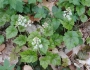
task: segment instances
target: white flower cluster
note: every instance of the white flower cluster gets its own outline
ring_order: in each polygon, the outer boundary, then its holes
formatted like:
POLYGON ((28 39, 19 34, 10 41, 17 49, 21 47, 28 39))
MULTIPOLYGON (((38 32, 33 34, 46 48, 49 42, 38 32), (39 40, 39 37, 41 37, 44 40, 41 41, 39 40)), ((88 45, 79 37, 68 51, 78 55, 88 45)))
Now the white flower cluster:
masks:
POLYGON ((48 27, 48 23, 45 22, 42 26, 44 27, 42 28, 47 28, 48 27))
POLYGON ((21 15, 19 15, 17 23, 17 26, 20 25, 25 27, 30 26, 31 26, 32 21, 31 20, 27 20, 26 18, 21 15))
POLYGON ((63 14, 64 18, 67 18, 69 20, 73 19, 71 17, 72 13, 70 8, 69 6, 66 10, 66 12, 65 10, 63 14))
POLYGON ((42 48, 43 46, 41 43, 41 39, 38 38, 38 37, 34 37, 36 38, 33 38, 32 45, 35 47, 33 48, 37 50, 38 48, 42 48))
POLYGON ((44 33, 44 29, 48 27, 48 23, 45 22, 42 26, 39 27, 41 33, 44 33))

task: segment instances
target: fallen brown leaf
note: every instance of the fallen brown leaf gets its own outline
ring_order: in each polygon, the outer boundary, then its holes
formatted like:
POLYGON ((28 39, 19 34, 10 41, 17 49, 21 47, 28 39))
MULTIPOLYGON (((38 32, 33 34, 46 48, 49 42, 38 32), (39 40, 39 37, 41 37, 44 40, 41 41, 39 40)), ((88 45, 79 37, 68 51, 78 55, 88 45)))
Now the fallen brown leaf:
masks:
POLYGON ((27 3, 29 1, 27 0, 22 0, 27 3))
POLYGON ((28 65, 24 65, 23 70, 33 70, 32 67, 28 65))
POLYGON ((56 48, 55 48, 51 51, 54 53, 58 53, 58 49, 56 48))
POLYGON ((76 70, 76 69, 74 65, 69 65, 70 70, 76 70))
POLYGON ((5 44, 1 44, 3 45, 0 45, 0 52, 4 50, 5 48, 5 44))
POLYGON ((29 49, 25 46, 23 46, 22 49, 22 51, 28 50, 29 49))
POLYGON ((51 65, 51 68, 54 70, 58 70, 55 66, 51 65))
POLYGON ((74 47, 73 50, 73 54, 76 54, 76 56, 81 48, 81 46, 76 46, 78 47, 74 47))
POLYGON ((29 15, 30 20, 34 22, 35 21, 39 22, 41 19, 42 18, 34 18, 34 16, 31 16, 29 15))
POLYGON ((5 59, 9 60, 11 65, 14 64, 16 64, 18 61, 18 59, 14 60, 15 61, 10 61, 10 55, 12 52, 13 47, 14 48, 12 39, 11 41, 6 43, 6 47, 2 52, 2 57, 4 62, 5 59))
POLYGON ((51 16, 52 14, 52 7, 53 7, 55 2, 48 2, 45 0, 43 0, 42 4, 40 5, 47 7, 49 9, 51 16))

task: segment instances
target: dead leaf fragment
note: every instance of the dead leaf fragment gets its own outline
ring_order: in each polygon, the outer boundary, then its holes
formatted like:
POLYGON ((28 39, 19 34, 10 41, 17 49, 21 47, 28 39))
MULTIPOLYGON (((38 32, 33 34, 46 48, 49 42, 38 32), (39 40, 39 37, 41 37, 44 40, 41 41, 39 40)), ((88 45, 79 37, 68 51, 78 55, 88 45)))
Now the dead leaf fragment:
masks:
POLYGON ((86 61, 84 60, 79 60, 78 58, 78 62, 82 64, 83 65, 87 64, 86 63, 86 61))
POLYGON ((0 55, 0 63, 4 62, 3 61, 2 55, 0 55))
POLYGON ((27 3, 29 1, 27 0, 22 0, 27 3))
POLYGON ((86 60, 87 65, 89 65, 90 67, 90 58, 86 60))
POLYGON ((28 65, 24 65, 23 70, 33 70, 32 67, 28 65))
POLYGON ((56 67, 51 64, 52 69, 54 70, 58 70, 56 67))
POLYGON ((77 55, 81 47, 82 46, 76 46, 78 47, 74 47, 73 50, 73 54, 76 54, 77 55))
POLYGON ((3 45, 0 45, 0 52, 4 50, 5 48, 5 44, 1 44, 3 45))
POLYGON ((54 53, 58 53, 58 49, 56 48, 55 48, 51 51, 54 53))
POLYGON ((45 0, 43 0, 42 5, 47 7, 51 12, 52 10, 53 5, 54 7, 54 2, 48 2, 45 0))
POLYGON ((30 20, 34 22, 35 21, 39 22, 41 19, 42 18, 34 18, 34 16, 28 15, 30 19, 30 20))
POLYGON ((61 51, 57 54, 59 54, 59 57, 60 55, 62 59, 65 58, 67 58, 68 62, 68 65, 71 65, 71 62, 68 56, 62 51, 61 51))
POLYGON ((69 65, 70 70, 76 70, 76 69, 74 65, 69 65))
POLYGON ((25 46, 23 46, 22 49, 22 51, 28 50, 29 49, 25 46))
POLYGON ((12 64, 16 64, 18 61, 18 59, 14 60, 15 61, 10 61, 10 53, 11 54, 14 47, 13 45, 13 41, 11 39, 11 41, 6 43, 6 48, 2 51, 2 55, 3 61, 6 59, 11 62, 10 63, 12 66, 12 64))
POLYGON ((37 30, 36 26, 33 24, 31 26, 27 26, 26 30, 29 34, 30 33, 37 30))

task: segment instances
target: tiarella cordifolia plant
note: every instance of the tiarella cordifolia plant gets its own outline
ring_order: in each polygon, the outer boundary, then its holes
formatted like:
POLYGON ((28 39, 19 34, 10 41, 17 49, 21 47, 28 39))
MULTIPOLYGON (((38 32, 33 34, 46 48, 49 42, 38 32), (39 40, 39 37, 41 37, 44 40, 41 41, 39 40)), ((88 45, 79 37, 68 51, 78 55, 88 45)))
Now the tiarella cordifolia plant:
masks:
MULTIPOLYGON (((74 24, 75 26, 76 21, 85 22, 87 22, 86 21, 88 17, 86 16, 90 16, 90 0, 60 0, 57 2, 52 6, 52 10, 48 9, 48 7, 42 5, 43 0, 28 0, 28 2, 27 3, 22 0, 0 0, 0 26, 3 27, 4 27, 5 23, 6 25, 8 21, 9 22, 11 23, 6 27, 6 39, 12 39, 13 41, 13 43, 15 43, 17 47, 20 47, 19 49, 18 53, 17 51, 16 52, 21 58, 21 62, 29 63, 33 63, 39 60, 40 61, 40 65, 45 69, 49 66, 47 65, 59 65, 61 64, 61 60, 60 56, 56 53, 54 53, 51 51, 61 45, 62 41, 64 43, 67 49, 71 49, 81 44, 83 44, 82 36, 79 31, 78 29, 73 29, 75 28, 74 24), (38 27, 36 31, 33 31, 33 32, 29 34, 26 30, 26 29, 28 26, 32 27, 32 24, 30 23, 34 23, 35 18, 39 18, 40 27, 38 27), (20 48, 27 45, 28 49, 29 50, 24 51, 20 52, 20 51, 20 48), (31 16, 33 16, 33 22, 31 18, 32 17, 25 16, 28 14, 31 16), (20 53, 21 54, 18 54, 19 51, 20 53), (41 4, 40 5, 40 6, 37 5, 41 4), (87 13, 86 11, 87 9, 87 13), (51 13, 52 11, 52 15, 51 13)), ((4 36, 0 35, 0 39, 1 39, 0 43, 1 45, 4 41, 4 36)), ((90 38, 87 38, 87 43, 90 43, 90 38)))

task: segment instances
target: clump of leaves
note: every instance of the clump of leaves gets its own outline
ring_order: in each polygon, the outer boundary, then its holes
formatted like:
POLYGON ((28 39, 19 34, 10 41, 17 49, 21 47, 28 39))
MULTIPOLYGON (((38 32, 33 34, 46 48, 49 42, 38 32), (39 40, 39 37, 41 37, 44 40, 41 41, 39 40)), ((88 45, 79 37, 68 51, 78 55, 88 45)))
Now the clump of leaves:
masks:
MULTIPOLYGON (((13 43, 20 47, 20 48, 17 48, 16 46, 16 49, 14 48, 11 55, 12 57, 12 59, 17 58, 16 56, 19 55, 19 51, 20 52, 21 59, 21 62, 29 63, 33 63, 39 60, 40 65, 45 69, 51 64, 55 66, 56 65, 61 65, 61 59, 59 55, 51 52, 49 51, 59 46, 60 46, 62 42, 64 42, 66 47, 66 48, 71 49, 83 43, 82 38, 82 37, 77 31, 73 31, 73 27, 74 27, 76 21, 78 20, 84 22, 88 19, 87 15, 90 16, 90 8, 86 13, 86 7, 89 8, 90 6, 90 0, 58 0, 60 1, 56 2, 57 6, 53 6, 52 8, 53 9, 49 11, 49 9, 41 4, 42 0, 27 0, 27 3, 24 3, 24 1, 22 0, 0 0, 0 26, 3 26, 7 21, 8 23, 11 19, 10 25, 6 30, 6 39, 14 38, 13 43), (26 35, 25 33, 23 36, 21 32, 25 32, 25 27, 19 26, 18 25, 18 14, 15 13, 17 13, 28 14, 33 15, 34 18, 39 18, 40 20, 39 24, 40 23, 42 23, 42 25, 40 29, 36 31, 26 35), (28 48, 29 46, 28 50, 21 52, 20 51, 21 50, 19 49, 26 44, 28 48), (49 18, 49 21, 45 20, 45 24, 44 26, 42 20, 49 18), (58 33, 62 30, 64 33, 60 34, 58 33), (38 43, 38 38, 40 42, 38 43), (58 32, 57 29, 60 29, 58 32), (1 9, 5 9, 4 11, 1 9), (34 40, 36 37, 36 41, 34 40), (11 11, 14 10, 14 12, 11 11), (35 47, 36 49, 36 50, 34 49, 35 47), (32 44, 35 43, 34 45, 32 44), (39 5, 40 3, 40 7, 39 5), (53 15, 53 19, 52 17, 53 15), (20 31, 20 35, 19 33, 20 31), (64 31, 63 30, 64 28, 64 31), (36 42, 33 42, 34 41, 36 42)), ((66 67, 67 65, 67 59, 63 59, 63 63, 62 66, 66 67)), ((4 41, 4 38, 1 34, 0 36, 0 43, 1 45, 4 41)), ((90 40, 88 37, 87 40, 87 44, 89 44, 90 40)), ((5 62, 7 62, 8 63, 6 59, 5 62)), ((24 21, 20 22, 23 23, 23 22, 24 21)), ((26 19, 25 21, 27 21, 26 19)))

